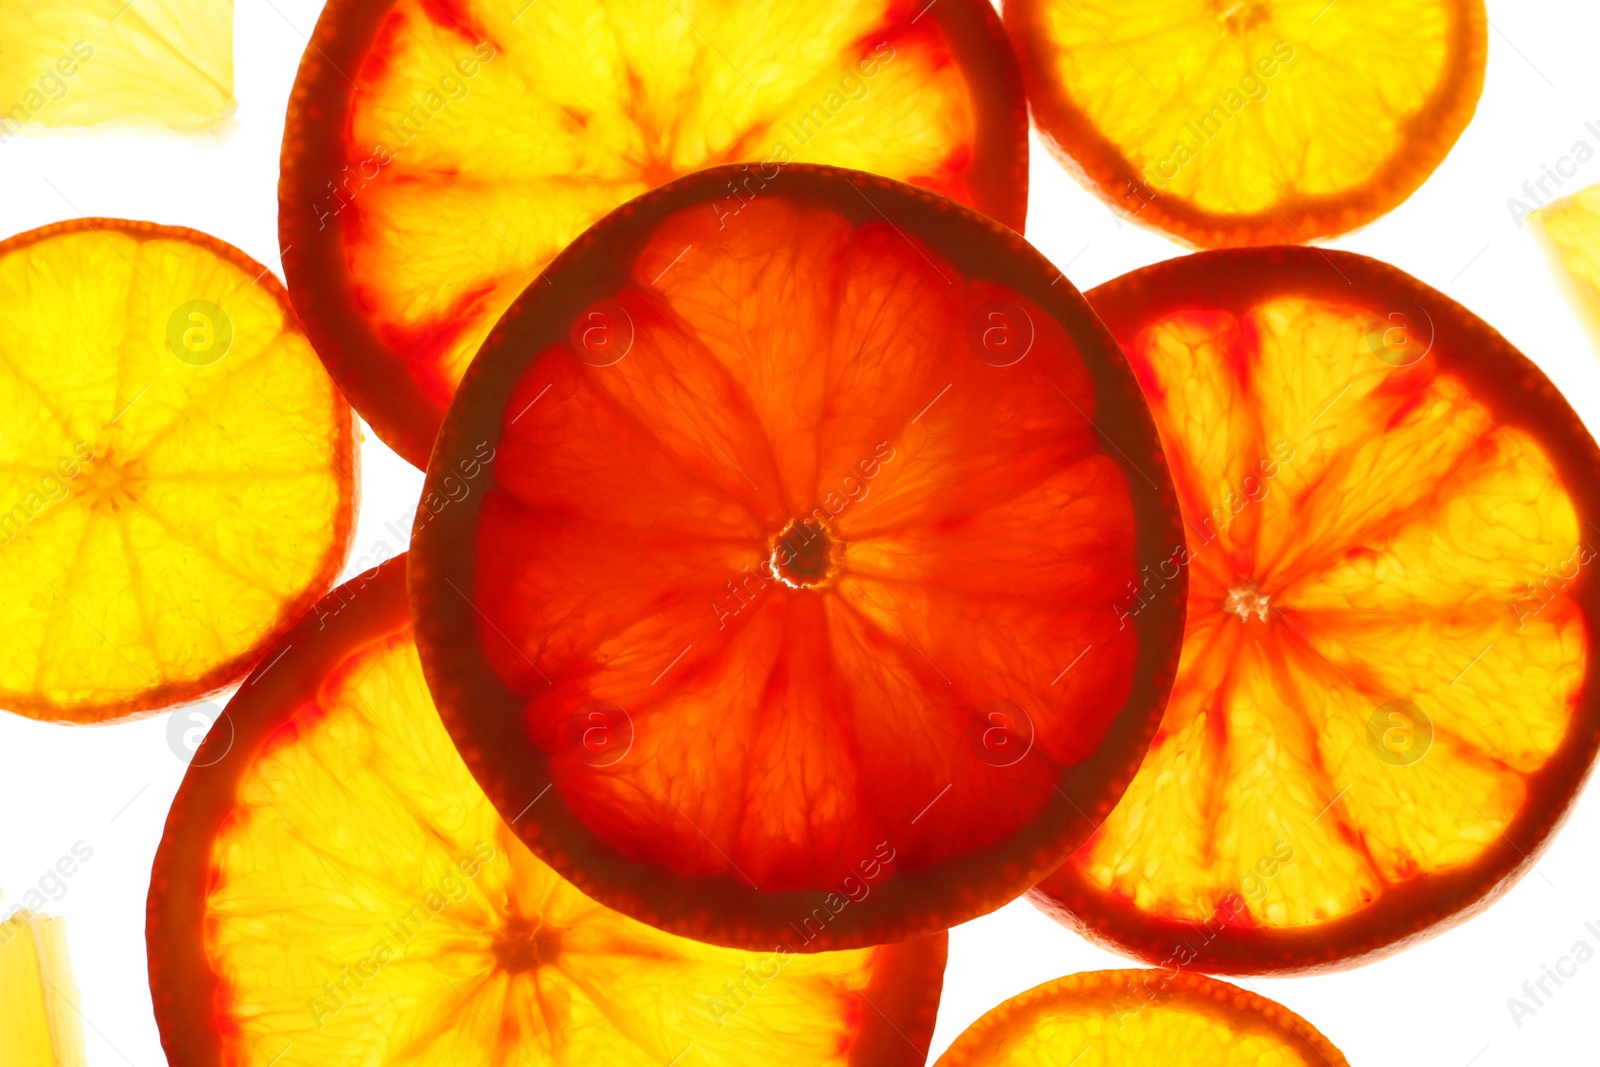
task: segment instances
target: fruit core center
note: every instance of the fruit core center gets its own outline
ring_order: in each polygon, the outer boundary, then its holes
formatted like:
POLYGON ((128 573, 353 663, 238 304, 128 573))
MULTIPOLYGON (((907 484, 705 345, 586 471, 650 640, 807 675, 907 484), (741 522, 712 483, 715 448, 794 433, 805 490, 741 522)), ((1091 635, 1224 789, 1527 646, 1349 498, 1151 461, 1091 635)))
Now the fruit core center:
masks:
POLYGON ((553 965, 561 952, 563 931, 559 928, 545 923, 540 917, 512 915, 498 934, 492 949, 500 969, 511 972, 533 972, 544 966, 553 965))
POLYGON ((1236 615, 1246 622, 1253 617, 1266 622, 1270 608, 1270 598, 1252 586, 1246 585, 1233 587, 1227 592, 1223 606, 1225 612, 1236 615))
POLYGON ((769 562, 770 573, 779 581, 792 588, 803 589, 816 588, 827 584, 836 573, 840 544, 826 525, 810 517, 791 521, 773 540, 769 562))
POLYGON ((129 494, 131 483, 138 481, 138 471, 129 464, 119 461, 109 448, 95 450, 95 459, 82 463, 75 489, 82 494, 85 502, 92 505, 105 501, 116 504, 120 498, 129 494))

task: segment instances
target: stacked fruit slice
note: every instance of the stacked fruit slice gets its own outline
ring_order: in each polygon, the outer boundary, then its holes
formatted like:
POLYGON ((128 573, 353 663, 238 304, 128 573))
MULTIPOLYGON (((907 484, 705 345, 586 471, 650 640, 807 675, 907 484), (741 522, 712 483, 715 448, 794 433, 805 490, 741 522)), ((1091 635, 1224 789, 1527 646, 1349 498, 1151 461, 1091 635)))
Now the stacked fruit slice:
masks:
POLYGON ((471 0, 336 0, 324 9, 297 82, 284 141, 280 228, 290 288, 319 350, 347 394, 385 441, 423 467, 444 408, 482 341, 502 313, 561 249, 612 208, 677 176, 727 162, 748 165, 726 175, 721 216, 731 216, 791 161, 830 163, 869 170, 938 191, 1021 230, 1026 207, 1027 117, 1014 58, 993 9, 983 0, 911 5, 894 0, 784 0, 765 4, 636 0, 597 7, 586 0, 549 0, 520 4, 471 0))
POLYGON ((402 556, 336 590, 293 631, 229 704, 230 731, 208 736, 174 802, 153 873, 149 909, 150 977, 165 1048, 173 1067, 404 1063, 473 1067, 522 1062, 574 1066, 652 1063, 734 1065, 769 1056, 799 1067, 920 1067, 927 1055, 945 957, 945 936, 847 952, 800 955, 775 935, 759 952, 717 948, 660 932, 592 901, 528 851, 475 785, 431 707, 413 642, 402 556))
POLYGON ((1089 294, 1143 380, 1178 484, 1186 537, 1120 601, 1119 610, 1137 618, 1151 589, 1188 574, 1188 625, 1179 675, 1160 731, 1139 775, 1096 837, 1039 888, 1039 899, 1068 922, 1118 947, 1163 964, 1179 944, 1184 963, 1232 973, 1346 963, 1462 917, 1491 899, 1531 864, 1588 773, 1600 738, 1600 701, 1588 680, 1589 650, 1600 607, 1592 572, 1600 508, 1593 475, 1600 453, 1573 411, 1531 363, 1467 310, 1393 268, 1349 253, 1288 248, 1200 254, 1134 272, 1089 294))

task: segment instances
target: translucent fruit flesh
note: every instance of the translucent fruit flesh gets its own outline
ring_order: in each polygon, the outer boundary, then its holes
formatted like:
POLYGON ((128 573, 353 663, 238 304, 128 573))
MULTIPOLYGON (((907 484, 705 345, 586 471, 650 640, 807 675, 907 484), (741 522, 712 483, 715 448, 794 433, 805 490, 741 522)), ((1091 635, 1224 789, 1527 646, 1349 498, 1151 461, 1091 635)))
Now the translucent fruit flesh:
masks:
POLYGON ((6 64, 0 68, 0 108, 0 143, 30 123, 50 127, 89 126, 116 120, 145 120, 180 129, 212 127, 233 112, 233 0, 0 0, 0 26, 4 26, 6 64))
POLYGON ((1397 206, 1432 173, 1467 125, 1481 91, 1487 47, 1483 7, 1468 0, 1342 0, 1331 5, 1324 0, 1163 0, 1134 7, 1106 0, 1007 0, 1004 14, 1025 74, 1035 121, 1047 144, 1069 170, 1122 215, 1196 247, 1298 243, 1346 232, 1397 206))
POLYGON ((800 957, 776 942, 760 953, 720 949, 664 934, 594 903, 528 852, 474 784, 430 705, 405 612, 403 559, 336 592, 308 620, 264 682, 282 670, 275 692, 248 685, 229 708, 237 736, 220 761, 202 748, 168 827, 152 896, 151 963, 164 1043, 175 1067, 417 1064, 455 1067, 745 1064, 760 1055, 803 1067, 923 1063, 940 988, 945 936, 887 948, 800 957), (204 988, 207 999, 187 1003, 181 993, 204 988))
POLYGON ((1593 613, 1594 501, 1580 475, 1595 446, 1548 382, 1488 328, 1412 279, 1361 257, 1279 249, 1158 265, 1090 293, 1142 376, 1178 483, 1188 537, 1161 571, 1126 593, 1123 609, 1136 614, 1145 591, 1181 567, 1189 572, 1188 628, 1174 691, 1146 762, 1100 833, 1036 893, 1043 906, 1119 948, 1165 963, 1175 944, 1191 946, 1208 969, 1250 972, 1345 963, 1461 916, 1521 872, 1569 803, 1593 756, 1597 708, 1584 691, 1593 613))
POLYGON ((86 1064, 82 1021, 77 1008, 78 993, 71 967, 63 920, 21 909, 0 922, 0 1059, 9 1067, 82 1067, 86 1064))
POLYGON ((843 186, 842 172, 792 173, 722 226, 715 175, 672 186, 683 208, 640 207, 591 233, 572 261, 615 264, 605 285, 517 315, 572 326, 547 342, 502 341, 497 384, 452 409, 453 435, 434 454, 438 487, 492 443, 493 471, 422 533, 413 580, 429 666, 453 733, 504 813, 553 784, 553 794, 519 823, 531 844, 597 897, 666 928, 728 943, 761 942, 873 868, 872 896, 822 924, 816 948, 905 936, 998 906, 1087 831, 1086 814, 1122 785, 1111 767, 1135 760, 1169 654, 1176 589, 1138 626, 1125 626, 1108 605, 1137 572, 1141 529, 1174 521, 1147 478, 1161 473, 1132 382, 1078 305, 1046 304, 1055 272, 1017 241, 935 208, 923 223, 946 247, 907 231, 929 202, 902 185, 843 186), (574 724, 599 714, 626 733, 627 749, 605 760, 573 740, 574 724), (993 271, 1031 277, 1029 296, 991 280, 993 271), (1122 449, 1097 435, 1094 423, 1119 426, 1122 449))
POLYGON ((1593 339, 1600 345, 1600 186, 1592 186, 1554 202, 1532 213, 1529 218, 1550 252, 1552 262, 1586 320, 1593 339))
POLYGON ((351 413, 293 320, 285 295, 265 269, 233 249, 195 232, 112 220, 82 220, 16 237, 0 247, 0 400, 6 424, 0 459, 0 707, 47 720, 102 721, 198 698, 241 678, 262 650, 333 582, 348 546, 354 503, 355 450, 351 413))
POLYGON ((635 0, 598 9, 574 0, 545 0, 523 8, 465 0, 331 5, 319 22, 319 48, 309 51, 285 140, 283 240, 291 289, 319 344, 358 407, 402 454, 423 465, 441 412, 479 345, 502 312, 571 239, 620 203, 678 176, 725 162, 749 162, 753 170, 735 179, 749 196, 782 165, 796 159, 857 167, 916 183, 979 208, 1021 230, 1026 198, 1026 118, 1013 57, 993 12, 976 0, 949 0, 922 13, 898 0, 800 2, 754 5, 717 0, 677 6, 658 0, 635 0), (394 394, 397 373, 407 380, 404 402, 394 394), (349 72, 361 91, 355 91, 329 64, 349 72))
POLYGON ((1043 984, 996 1007, 966 1030, 938 1060, 935 1067, 1051 1067, 1068 1063, 1082 1067, 1348 1067, 1345 1058, 1312 1025, 1277 1004, 1236 987, 1201 976, 1142 970, 1084 972, 1043 984))

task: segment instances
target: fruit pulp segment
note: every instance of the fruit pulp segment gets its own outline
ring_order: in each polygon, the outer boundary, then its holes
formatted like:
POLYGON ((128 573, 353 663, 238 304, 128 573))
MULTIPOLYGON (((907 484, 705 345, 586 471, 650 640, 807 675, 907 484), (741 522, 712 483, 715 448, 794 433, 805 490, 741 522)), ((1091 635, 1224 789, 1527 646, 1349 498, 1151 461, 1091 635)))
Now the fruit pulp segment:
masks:
POLYGON ((0 1049, 7 1067, 85 1067, 83 1027, 76 1003, 79 997, 70 963, 63 920, 21 909, 0 922, 0 1049))
MULTIPOLYGON (((1600 186, 1590 186, 1533 212, 1530 218, 1547 249, 1553 264, 1587 321, 1593 340, 1600 345, 1600 186)), ((1531 205, 1524 205, 1521 210, 1526 212, 1531 205)))
POLYGON ((0 143, 17 133, 24 122, 51 127, 89 126, 116 120, 146 120, 181 129, 215 127, 233 111, 233 0, 139 0, 136 8, 122 0, 0 0, 0 25, 5 25, 7 62, 0 72, 0 115, 0 143))
POLYGON ((976 278, 886 224, 853 224, 837 213, 769 194, 725 227, 709 207, 669 215, 634 258, 630 283, 575 319, 569 340, 539 354, 506 404, 495 479, 478 519, 476 603, 483 609, 482 649, 513 691, 526 698, 526 732, 547 753, 556 789, 590 827, 623 849, 682 873, 739 873, 761 889, 828 886, 891 839, 899 862, 912 869, 1003 839, 1028 823, 1052 795, 1059 772, 1089 756, 1129 693, 1138 643, 1109 606, 1133 576, 1133 513, 1126 481, 1092 429, 1095 391, 1088 370, 1061 325, 1020 296, 976 278), (1008 306, 1032 323, 1032 345, 1018 363, 981 347, 986 307, 1008 306), (633 758, 598 758, 573 728, 595 712, 626 721, 633 758), (982 747, 995 724, 1015 730, 1015 758, 982 747), (823 536, 832 544, 825 565, 804 547, 823 536))
POLYGON ((0 459, 0 706, 21 710, 113 709, 153 690, 175 692, 249 651, 323 572, 330 578, 344 546, 332 532, 348 528, 353 455, 350 413, 286 308, 241 265, 191 241, 120 230, 109 222, 40 239, 0 257, 0 404, 8 417, 0 459))
POLYGON ((1587 633, 1565 587, 1592 557, 1573 506, 1540 446, 1517 428, 1496 426, 1463 385, 1386 317, 1365 309, 1285 296, 1260 302, 1243 315, 1200 309, 1177 310, 1142 329, 1130 355, 1146 386, 1178 486, 1188 539, 1170 561, 1190 571, 1188 630, 1173 695, 1151 751, 1118 808, 1073 861, 1090 882, 1164 917, 1278 927, 1315 925, 1353 912, 1417 875, 1457 869, 1484 854, 1528 798, 1524 782, 1560 745, 1584 680, 1587 633))
POLYGON ((494 322, 555 254, 601 216, 633 197, 676 177, 722 163, 750 161, 758 169, 798 160, 854 167, 915 183, 968 203, 975 199, 967 181, 977 127, 970 89, 934 19, 911 22, 903 0, 750 5, 724 0, 677 5, 661 0, 633 0, 600 8, 573 0, 545 0, 527 7, 446 0, 400 0, 387 17, 358 75, 361 104, 352 114, 343 170, 317 216, 344 215, 347 260, 361 306, 423 386, 445 401, 494 322))
POLYGON ((892 948, 801 955, 721 949, 663 933, 594 903, 526 850, 478 789, 433 710, 408 626, 355 647, 324 682, 318 695, 279 726, 237 784, 232 813, 213 844, 205 936, 207 958, 222 983, 218 1022, 230 1061, 248 1067, 404 1062, 455 1067, 492 1067, 520 1062, 566 1067, 661 1064, 733 1066, 774 1054, 798 1067, 846 1064, 866 1018, 857 991, 867 987, 892 948))
MULTIPOLYGON (((1407 151, 1408 122, 1436 93, 1450 66, 1454 10, 1450 3, 1399 4, 1370 0, 1334 5, 1296 0, 1165 0, 1130 10, 1112 0, 1046 4, 1040 13, 1051 56, 1048 74, 1107 140, 1125 155, 1151 195, 1181 198, 1214 215, 1258 215, 1279 204, 1339 195, 1374 178, 1396 154, 1407 151)), ((1130 211, 1139 202, 1129 193, 1130 211)))
POLYGON ((1325 1067, 1321 1058, 1309 1059, 1287 1045, 1279 1034, 1238 1032, 1211 1015, 1188 1007, 1162 1004, 1144 1005, 1132 994, 1112 1008, 1057 1014, 1026 1020, 1025 1032, 994 1042, 980 1061, 985 1067, 1050 1067, 1078 1056, 1074 1067, 1169 1067, 1174 1064, 1204 1064, 1208 1067, 1325 1067))

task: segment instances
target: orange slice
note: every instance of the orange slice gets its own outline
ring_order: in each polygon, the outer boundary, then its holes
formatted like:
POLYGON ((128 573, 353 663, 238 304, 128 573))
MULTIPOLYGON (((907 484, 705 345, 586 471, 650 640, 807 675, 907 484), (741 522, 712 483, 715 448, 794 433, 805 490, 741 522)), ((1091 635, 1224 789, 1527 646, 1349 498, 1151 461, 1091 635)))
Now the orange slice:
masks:
POLYGON ((1546 247, 1555 270, 1583 315, 1593 338, 1600 344, 1600 185, 1595 185, 1553 202, 1531 213, 1529 218, 1546 247))
POLYGON ((994 1008, 960 1035, 934 1067, 1185 1067, 1349 1067, 1345 1058, 1324 1036, 1302 1018, 1276 1003, 1223 982, 1197 975, 1146 970, 1084 972, 1042 984, 994 1008))
POLYGON ((1234 974, 1344 965, 1431 934, 1485 906, 1531 866, 1588 773, 1600 738, 1600 696, 1587 680, 1596 613, 1600 451, 1556 389, 1530 362, 1466 309, 1392 267, 1348 252, 1284 248, 1199 254, 1133 272, 1088 294, 1142 376, 1177 481, 1188 539, 1114 606, 1136 618, 1152 588, 1188 573, 1188 625, 1179 672, 1162 725, 1140 772, 1098 835, 1038 889, 1040 904, 1092 937, 1147 960, 1234 974))
POLYGON ((757 953, 720 949, 664 934, 592 902, 527 851, 473 783, 429 701, 411 634, 402 556, 354 579, 316 606, 227 706, 228 730, 212 729, 193 761, 171 809, 152 875, 147 932, 152 991, 164 1047, 173 1067, 323 1067, 330 1064, 409 1064, 418 1067, 494 1067, 520 1063, 572 1067, 674 1064, 683 1067, 732 1067, 762 1056, 799 1067, 918 1067, 926 1060, 947 946, 944 934, 892 947, 802 957, 777 938, 757 953))
POLYGON ((0 706, 39 719, 94 723, 191 701, 238 681, 335 579, 349 546, 355 502, 356 458, 352 415, 295 321, 287 296, 268 270, 231 246, 191 230, 109 219, 85 219, 36 230, 0 244, 0 598, 0 706))
POLYGON ((9 1067, 83 1067, 86 1063, 82 1019, 75 1003, 78 995, 68 953, 64 920, 20 909, 0 922, 0 1059, 9 1067))
POLYGON ((999 19, 985 0, 794 0, 757 4, 720 0, 627 0, 598 7, 584 1, 334 0, 325 7, 304 60, 289 111, 282 161, 280 233, 291 291, 321 355, 356 406, 387 444, 424 467, 444 408, 475 352, 499 316, 560 250, 607 211, 672 178, 718 164, 744 162, 750 169, 725 176, 728 216, 792 160, 848 165, 914 183, 955 198, 1021 231, 1026 207, 1027 127, 1020 77, 999 19))
POLYGON ((1194 247, 1299 243, 1343 233, 1377 218, 1405 200, 1437 168, 1470 120, 1482 89, 1487 52, 1487 18, 1477 0, 1159 0, 1134 7, 1111 0, 1006 0, 1005 18, 1022 66, 1034 122, 1045 142, 1070 173, 1121 215, 1194 247))
POLYGON ((424 665, 446 723, 489 796, 538 855, 607 905, 676 933, 753 949, 798 929, 808 950, 873 944, 945 928, 1013 899, 1063 859, 1122 791, 1160 714, 1181 630, 1181 582, 1157 593, 1152 611, 1127 625, 1108 604, 1181 533, 1157 438, 1128 365, 1072 286, 1014 232, 936 195, 862 173, 794 164, 725 224, 718 213, 737 167, 706 171, 635 200, 580 237, 508 313, 450 407, 426 485, 446 505, 417 524, 411 581, 424 665))
POLYGON ((112 121, 131 120, 184 129, 212 128, 234 111, 233 1, 225 0, 0 0, 0 25, 5 26, 5 63, 0 73, 0 144, 31 124, 52 127, 89 126, 112 121))

